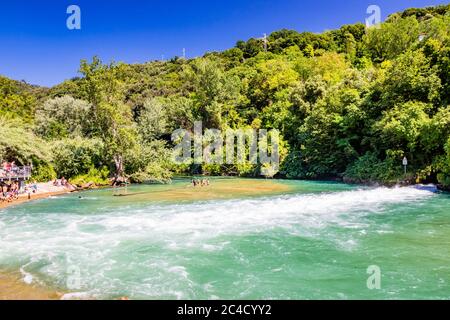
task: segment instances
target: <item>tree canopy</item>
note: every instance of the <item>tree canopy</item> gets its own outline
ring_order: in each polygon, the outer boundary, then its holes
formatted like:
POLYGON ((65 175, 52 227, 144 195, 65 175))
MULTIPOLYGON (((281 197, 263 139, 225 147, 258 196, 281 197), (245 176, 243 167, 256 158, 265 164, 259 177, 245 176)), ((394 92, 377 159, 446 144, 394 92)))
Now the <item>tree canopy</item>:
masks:
POLYGON ((376 181, 391 183, 404 179, 436 182, 450 186, 450 5, 410 10, 391 15, 380 27, 366 28, 363 24, 345 25, 338 29, 318 34, 284 29, 268 35, 265 47, 263 40, 255 38, 238 42, 234 48, 193 59, 174 58, 168 61, 154 61, 142 64, 103 63, 96 56, 90 61, 80 61, 80 76, 48 89, 34 86, 0 77, 0 111, 2 130, 13 136, 0 146, 3 158, 17 158, 20 162, 33 161, 69 178, 92 174, 116 176, 125 175, 137 180, 168 181, 173 173, 193 173, 259 175, 262 169, 259 164, 191 164, 176 165, 170 162, 171 133, 180 127, 192 132, 195 121, 202 121, 204 129, 277 129, 280 133, 281 176, 291 178, 343 178, 349 181, 376 181), (408 175, 404 177, 401 160, 406 157, 411 160, 408 175))

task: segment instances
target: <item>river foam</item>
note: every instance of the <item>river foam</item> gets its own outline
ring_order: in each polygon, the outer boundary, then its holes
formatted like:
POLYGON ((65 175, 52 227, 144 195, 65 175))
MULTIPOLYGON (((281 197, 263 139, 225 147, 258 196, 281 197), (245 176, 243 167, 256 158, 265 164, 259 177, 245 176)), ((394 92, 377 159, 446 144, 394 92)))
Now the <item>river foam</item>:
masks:
POLYGON ((332 224, 340 224, 352 228, 352 216, 358 216, 381 212, 386 205, 417 201, 434 196, 429 191, 412 188, 382 188, 331 193, 290 195, 257 199, 200 202, 186 205, 152 206, 137 210, 131 214, 110 214, 91 222, 102 226, 109 232, 117 234, 133 232, 136 236, 150 229, 153 235, 176 235, 194 238, 203 239, 222 235, 264 231, 272 228, 289 227, 293 225, 299 225, 306 228, 322 228, 332 224))
MULTIPOLYGON (((390 205, 417 203, 434 196, 429 190, 410 187, 398 188, 386 188, 364 189, 340 192, 296 194, 249 199, 219 200, 180 204, 152 204, 142 207, 125 206, 105 209, 99 208, 87 215, 70 212, 38 212, 0 218, 0 264, 18 263, 26 281, 32 282, 36 272, 48 280, 57 279, 57 285, 66 287, 67 270, 71 265, 81 266, 85 276, 89 278, 88 293, 93 296, 102 292, 116 292, 128 282, 133 283, 129 289, 137 296, 152 296, 164 291, 168 295, 176 293, 176 298, 189 298, 196 284, 186 268, 175 252, 195 251, 212 252, 224 250, 230 243, 227 238, 275 231, 293 233, 303 236, 314 236, 319 231, 333 226, 341 228, 357 229, 368 223, 361 218, 373 214, 383 214, 390 205), (137 270, 146 268, 151 275, 142 280, 137 270), (137 273, 136 278, 127 279, 127 274, 132 275, 137 273)), ((341 242, 347 246, 355 246, 354 239, 345 239, 341 242)), ((79 288, 84 295, 85 288, 79 288)), ((64 298, 74 298, 69 294, 64 298)))

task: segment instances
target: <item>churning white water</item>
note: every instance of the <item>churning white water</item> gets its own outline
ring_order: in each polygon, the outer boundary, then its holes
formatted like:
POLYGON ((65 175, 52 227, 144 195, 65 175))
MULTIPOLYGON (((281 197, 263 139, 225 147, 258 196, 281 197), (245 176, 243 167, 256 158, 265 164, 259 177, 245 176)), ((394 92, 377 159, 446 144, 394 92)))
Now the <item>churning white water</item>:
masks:
MULTIPOLYGON (((55 200, 64 210, 47 210, 47 205, 0 212, 0 266, 19 266, 26 282, 38 281, 50 283, 66 290, 79 292, 66 297, 89 295, 100 297, 110 297, 115 294, 154 298, 190 298, 201 297, 210 298, 219 293, 214 290, 214 284, 192 278, 190 268, 217 267, 217 261, 208 261, 208 254, 222 254, 246 261, 235 241, 255 237, 260 241, 283 234, 300 236, 313 239, 326 236, 327 228, 362 229, 368 222, 363 219, 369 215, 386 213, 391 205, 413 205, 435 196, 431 191, 410 187, 392 189, 386 188, 365 189, 340 192, 328 192, 312 194, 295 194, 248 199, 203 201, 192 203, 149 204, 145 206, 135 207, 129 203, 107 208, 88 206, 85 211, 62 205, 63 198, 47 199, 48 207, 55 200), (77 288, 69 289, 67 283, 74 271, 79 271, 81 281, 77 288), (198 259, 199 266, 193 263, 192 259, 198 259)), ((89 202, 89 195, 79 205, 89 202)))

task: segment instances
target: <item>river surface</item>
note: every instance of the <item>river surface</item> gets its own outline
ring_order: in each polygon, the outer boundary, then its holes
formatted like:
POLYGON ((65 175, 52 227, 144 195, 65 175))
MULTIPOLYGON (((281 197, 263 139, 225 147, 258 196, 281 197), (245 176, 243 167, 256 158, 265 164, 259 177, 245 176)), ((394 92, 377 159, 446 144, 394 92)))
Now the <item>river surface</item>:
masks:
POLYGON ((19 271, 23 280, 67 293, 66 298, 116 299, 124 296, 136 299, 450 299, 450 198, 449 194, 432 192, 427 188, 372 188, 325 182, 230 179, 213 179, 210 187, 192 188, 187 180, 176 181, 170 185, 131 186, 126 189, 103 189, 54 197, 0 210, 0 269, 9 272, 19 271))

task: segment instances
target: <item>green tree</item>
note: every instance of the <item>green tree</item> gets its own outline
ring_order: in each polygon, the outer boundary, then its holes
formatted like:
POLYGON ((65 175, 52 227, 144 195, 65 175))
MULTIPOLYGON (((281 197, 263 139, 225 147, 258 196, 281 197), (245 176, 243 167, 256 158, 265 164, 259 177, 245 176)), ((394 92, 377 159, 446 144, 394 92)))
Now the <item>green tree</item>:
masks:
POLYGON ((189 69, 186 70, 186 76, 187 80, 193 82, 194 90, 192 97, 195 102, 196 115, 197 119, 203 119, 205 128, 222 128, 223 123, 222 118, 223 114, 231 109, 238 102, 240 94, 240 84, 238 78, 223 71, 223 69, 217 61, 208 59, 197 59, 192 62, 189 69))
POLYGON ((52 139, 73 136, 81 136, 84 132, 88 132, 90 129, 90 120, 89 116, 91 107, 86 101, 75 99, 69 96, 64 96, 51 99, 46 101, 36 109, 35 124, 35 130, 39 135, 48 139, 52 139))
POLYGON ((58 175, 68 178, 72 178, 79 175, 87 174, 91 168, 100 168, 105 164, 103 161, 104 149, 104 145, 102 141, 98 139, 87 139, 79 137, 76 137, 71 139, 69 138, 58 140, 52 143, 52 162, 58 175))
POLYGON ((124 173, 124 157, 130 154, 130 150, 135 146, 137 135, 135 125, 133 121, 131 109, 124 102, 124 85, 125 69, 124 65, 120 64, 103 65, 99 59, 95 57, 91 63, 82 60, 80 71, 83 76, 81 83, 81 91, 83 95, 92 105, 92 113, 93 129, 91 133, 91 137, 100 137, 105 145, 106 153, 114 163, 115 169, 115 179, 121 179, 124 173))
POLYGON ((418 43, 420 34, 419 23, 414 16, 403 18, 397 15, 392 15, 389 20, 378 27, 375 26, 368 29, 365 38, 365 44, 372 57, 375 62, 381 62, 390 59, 392 59, 411 48, 414 44, 418 43))
POLYGON ((37 98, 33 92, 34 88, 31 86, 23 82, 19 82, 0 76, 0 116, 6 116, 10 118, 16 118, 24 120, 28 123, 32 121, 35 107, 37 102, 37 98))
POLYGON ((144 102, 144 107, 139 116, 137 123, 139 132, 145 141, 151 141, 160 138, 162 135, 167 133, 168 123, 167 106, 165 103, 165 99, 159 98, 152 98, 154 99, 149 99, 144 102))

